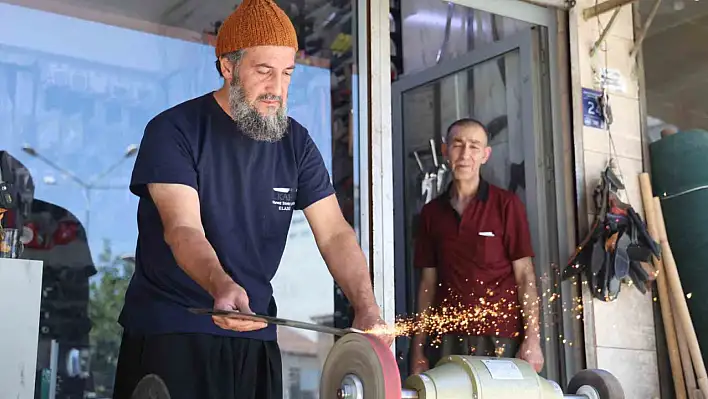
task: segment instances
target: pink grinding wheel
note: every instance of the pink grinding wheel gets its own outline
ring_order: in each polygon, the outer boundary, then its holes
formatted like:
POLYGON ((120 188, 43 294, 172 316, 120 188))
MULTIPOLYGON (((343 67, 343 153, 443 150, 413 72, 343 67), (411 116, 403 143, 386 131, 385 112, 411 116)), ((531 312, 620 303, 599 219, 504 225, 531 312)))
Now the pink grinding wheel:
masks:
POLYGON ((396 360, 391 350, 376 336, 366 334, 350 333, 337 341, 328 355, 323 368, 320 385, 320 398, 338 398, 338 393, 343 387, 344 380, 351 382, 353 377, 361 383, 358 387, 351 385, 351 389, 357 389, 363 399, 401 399, 401 380, 396 360))

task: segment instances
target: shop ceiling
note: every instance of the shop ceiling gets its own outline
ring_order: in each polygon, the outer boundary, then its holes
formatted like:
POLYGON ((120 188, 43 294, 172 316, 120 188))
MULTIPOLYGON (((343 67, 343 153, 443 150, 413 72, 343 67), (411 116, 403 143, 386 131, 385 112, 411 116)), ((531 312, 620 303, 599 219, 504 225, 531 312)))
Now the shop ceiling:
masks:
MULTIPOLYGON (((213 32, 215 22, 222 20, 231 13, 242 0, 94 0, 30 0, 26 3, 59 3, 118 15, 167 26, 182 28, 195 32, 213 32)), ((327 18, 326 13, 330 13, 349 6, 349 0, 275 0, 292 18, 305 15, 310 16, 313 12, 318 16, 324 13, 323 19, 327 18)), ((22 5, 23 0, 13 0, 9 2, 22 5)))
MULTIPOLYGON (((702 38, 708 37, 708 0, 662 0, 643 42, 643 51, 649 115, 684 128, 708 128, 708 67, 708 46, 701 44, 702 38)), ((227 16, 241 0, 224 1, 220 0, 8 0, 12 3, 48 9, 55 9, 57 3, 114 14, 158 24, 186 29, 193 32, 214 32, 215 24, 227 16)), ((350 7, 350 0, 276 0, 291 17, 314 19, 314 31, 320 25, 325 24, 330 16, 350 7)), ((656 0, 598 0, 598 4, 631 3, 638 5, 643 20, 647 21, 656 0)), ((522 0, 526 2, 552 6, 569 3, 560 0, 522 0)))

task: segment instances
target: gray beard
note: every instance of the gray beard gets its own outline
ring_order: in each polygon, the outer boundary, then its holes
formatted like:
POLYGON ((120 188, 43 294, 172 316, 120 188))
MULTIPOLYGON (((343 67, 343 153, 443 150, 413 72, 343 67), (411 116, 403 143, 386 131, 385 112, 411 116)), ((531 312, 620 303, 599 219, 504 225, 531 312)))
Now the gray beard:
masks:
POLYGON ((235 75, 230 84, 229 91, 229 97, 230 113, 232 118, 243 133, 248 137, 254 140, 273 143, 282 139, 287 132, 289 122, 287 116, 287 111, 286 107, 282 105, 282 98, 272 95, 263 95, 257 98, 256 101, 265 100, 269 100, 280 101, 281 105, 275 114, 264 116, 254 107, 249 104, 246 98, 246 94, 235 75))

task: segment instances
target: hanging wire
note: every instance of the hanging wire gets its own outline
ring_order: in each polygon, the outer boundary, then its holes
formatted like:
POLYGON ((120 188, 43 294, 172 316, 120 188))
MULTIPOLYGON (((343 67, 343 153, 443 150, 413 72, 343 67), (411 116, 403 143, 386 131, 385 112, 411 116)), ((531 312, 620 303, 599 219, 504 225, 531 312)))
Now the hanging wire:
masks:
MULTIPOLYGON (((624 183, 625 181, 618 159, 618 155, 612 133, 611 126, 613 122, 613 118, 609 98, 609 94, 607 88, 608 73, 609 69, 608 52, 608 47, 606 39, 602 41, 600 48, 604 55, 604 71, 600 71, 600 77, 602 97, 602 107, 606 130, 608 134, 608 158, 607 167, 617 170, 619 179, 624 183)), ((600 18, 601 14, 596 15, 598 32, 604 32, 604 27, 600 18)), ((627 195, 627 202, 629 199, 626 190, 626 183, 625 188, 621 190, 627 195)), ((595 0, 595 6, 598 6, 599 0, 595 0)))

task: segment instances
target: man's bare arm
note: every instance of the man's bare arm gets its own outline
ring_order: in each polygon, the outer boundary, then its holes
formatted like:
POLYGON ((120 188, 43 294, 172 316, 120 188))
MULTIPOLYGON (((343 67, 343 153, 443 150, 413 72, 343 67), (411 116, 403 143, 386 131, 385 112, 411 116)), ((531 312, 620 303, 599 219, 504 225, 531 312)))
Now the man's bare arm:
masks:
MULTIPOLYGON (((425 315, 429 311, 435 297, 437 286, 437 268, 423 268, 421 272, 421 279, 418 291, 418 302, 417 311, 419 315, 418 323, 423 324, 425 315)), ((428 334, 424 331, 417 331, 414 336, 412 342, 414 350, 422 350, 428 334)))
POLYGON ((532 342, 540 342, 539 312, 540 306, 536 284, 536 276, 533 263, 531 257, 525 257, 512 262, 515 278, 518 288, 518 297, 522 309, 524 322, 524 335, 523 339, 532 342))
POLYGON ((191 187, 179 184, 161 184, 148 184, 148 191, 159 212, 162 221, 165 241, 170 247, 178 265, 195 281, 213 297, 217 297, 220 287, 233 281, 225 272, 213 248, 206 238, 201 219, 198 193, 191 187))
POLYGON ((381 313, 375 300, 367 261, 357 241, 355 232, 344 218, 340 209, 335 195, 331 195, 305 208, 304 213, 313 232, 319 250, 337 284, 341 287, 357 314, 372 312, 381 313))

